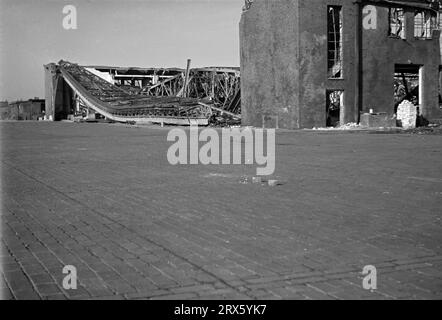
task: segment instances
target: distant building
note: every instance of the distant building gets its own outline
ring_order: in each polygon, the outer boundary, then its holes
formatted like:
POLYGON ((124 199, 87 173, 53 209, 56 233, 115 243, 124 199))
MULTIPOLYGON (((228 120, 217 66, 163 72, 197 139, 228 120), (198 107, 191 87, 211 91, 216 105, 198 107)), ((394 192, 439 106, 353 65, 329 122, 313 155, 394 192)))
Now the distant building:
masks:
POLYGON ((442 121, 442 110, 440 106, 440 92, 442 84, 442 67, 440 37, 441 18, 439 1, 430 0, 264 0, 246 1, 240 24, 242 120, 244 125, 290 128, 289 129, 334 126, 340 123, 359 122, 361 116, 371 112, 393 117, 398 104, 406 98, 416 104, 422 117, 431 121, 442 121))
POLYGON ((17 101, 9 103, 9 114, 7 119, 12 120, 36 120, 44 115, 45 105, 45 100, 43 99, 33 98, 35 99, 30 99, 26 101, 17 101))

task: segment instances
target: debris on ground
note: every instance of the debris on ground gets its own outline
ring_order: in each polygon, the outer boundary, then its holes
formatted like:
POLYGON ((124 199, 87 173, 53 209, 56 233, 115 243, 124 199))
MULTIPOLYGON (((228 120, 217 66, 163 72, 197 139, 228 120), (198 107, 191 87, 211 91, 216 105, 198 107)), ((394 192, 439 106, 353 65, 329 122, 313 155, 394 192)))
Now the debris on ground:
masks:
POLYGON ((425 127, 419 127, 412 129, 407 130, 403 130, 402 133, 414 134, 423 135, 442 135, 442 126, 438 124, 431 124, 425 127))
POLYGON ((315 127, 311 130, 326 130, 330 131, 343 130, 352 130, 359 129, 363 129, 365 128, 356 123, 348 123, 343 125, 335 127, 323 127, 321 128, 315 127))
POLYGON ((240 179, 240 183, 243 184, 260 184, 263 186, 267 186, 271 187, 280 186, 286 184, 287 182, 282 180, 276 179, 266 179, 265 177, 257 176, 252 177, 246 176, 242 176, 240 179))

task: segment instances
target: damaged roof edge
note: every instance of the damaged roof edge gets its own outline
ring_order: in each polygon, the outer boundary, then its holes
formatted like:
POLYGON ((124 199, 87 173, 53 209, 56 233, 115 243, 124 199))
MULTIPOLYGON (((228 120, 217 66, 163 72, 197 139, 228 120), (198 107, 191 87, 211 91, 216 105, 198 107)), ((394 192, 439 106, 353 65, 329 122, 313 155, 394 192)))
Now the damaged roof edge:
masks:
MULTIPOLYGON (((93 68, 99 70, 113 70, 123 72, 137 71, 144 72, 162 71, 181 72, 185 72, 185 69, 173 67, 170 68, 166 67, 163 68, 159 67, 146 68, 144 67, 114 67, 108 66, 86 65, 81 66, 87 68, 93 68)), ((235 72, 235 73, 240 71, 240 67, 235 67, 213 66, 208 67, 201 67, 191 68, 191 70, 196 71, 208 71, 229 72, 235 72)))
POLYGON ((432 10, 438 12, 441 10, 442 6, 442 1, 440 0, 432 1, 424 0, 418 1, 420 0, 360 0, 356 2, 360 2, 364 4, 374 4, 392 6, 392 5, 408 7, 421 9, 432 10))

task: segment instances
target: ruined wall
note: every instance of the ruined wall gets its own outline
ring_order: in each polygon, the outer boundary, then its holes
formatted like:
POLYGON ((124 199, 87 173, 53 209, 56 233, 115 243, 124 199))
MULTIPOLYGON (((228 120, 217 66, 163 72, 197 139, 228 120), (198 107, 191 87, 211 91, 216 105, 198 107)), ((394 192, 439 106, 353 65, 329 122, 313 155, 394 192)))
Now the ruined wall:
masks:
POLYGON ((368 112, 371 107, 376 112, 385 112, 392 115, 394 111, 394 98, 393 89, 395 64, 411 64, 424 66, 423 73, 423 91, 421 104, 423 116, 429 120, 442 118, 438 101, 438 88, 439 66, 441 62, 441 56, 439 34, 436 32, 432 40, 418 40, 414 38, 414 10, 407 9, 405 25, 406 29, 406 40, 394 38, 388 36, 389 21, 388 16, 388 7, 377 7, 377 28, 370 30, 364 30, 363 35, 363 112, 368 112))
POLYGON ((243 13, 240 25, 241 63, 241 90, 243 125, 262 126, 262 114, 280 115, 279 127, 292 129, 299 128, 324 127, 326 123, 326 90, 344 90, 344 104, 346 108, 342 113, 342 122, 357 122, 354 99, 354 44, 355 32, 353 27, 354 21, 355 7, 351 1, 341 0, 298 0, 256 0, 249 11, 243 13), (339 5, 343 7, 344 32, 343 36, 344 48, 344 78, 337 80, 329 80, 327 74, 327 5, 339 5))
MULTIPOLYGON (((343 107, 340 114, 340 123, 357 122, 359 117, 358 105, 355 100, 357 87, 356 31, 357 6, 349 0, 255 0, 251 8, 243 14, 240 25, 241 63, 241 89, 243 125, 262 126, 262 114, 277 114, 284 119, 278 126, 291 129, 300 128, 322 127, 326 125, 326 90, 344 90, 343 107), (330 5, 342 6, 343 20, 343 75, 341 79, 329 79, 327 72, 327 7, 330 5)), ((377 6, 377 29, 363 31, 362 52, 363 67, 362 86, 362 114, 372 109, 376 112, 394 113, 394 92, 393 88, 395 64, 423 64, 422 113, 429 120, 442 119, 438 98, 439 67, 442 63, 440 40, 437 31, 433 40, 414 40, 414 9, 408 10, 406 15, 407 41, 388 37, 389 20, 387 7, 377 6)))
POLYGON ((262 115, 266 116, 265 127, 276 127, 275 116, 279 117, 279 126, 287 128, 299 128, 299 103, 298 99, 299 85, 298 48, 298 14, 297 1, 289 0, 255 0, 252 6, 248 11, 243 13, 240 24, 241 62, 241 96, 243 125, 250 125, 259 127, 263 126, 262 115))

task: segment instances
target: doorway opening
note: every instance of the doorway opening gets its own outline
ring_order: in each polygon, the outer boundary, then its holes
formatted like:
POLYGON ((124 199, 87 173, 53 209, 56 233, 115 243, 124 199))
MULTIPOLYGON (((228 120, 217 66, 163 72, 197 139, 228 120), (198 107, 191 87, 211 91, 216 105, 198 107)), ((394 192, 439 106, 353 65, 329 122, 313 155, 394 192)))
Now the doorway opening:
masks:
POLYGON ((326 127, 337 127, 340 125, 340 121, 341 111, 343 111, 343 104, 344 98, 343 100, 344 90, 326 90, 326 127))
POLYGON ((418 65, 405 65, 395 64, 394 81, 394 112, 396 115, 398 106, 404 101, 407 100, 411 102, 419 109, 419 107, 422 103, 422 87, 421 83, 422 79, 422 73, 423 67, 418 65))

